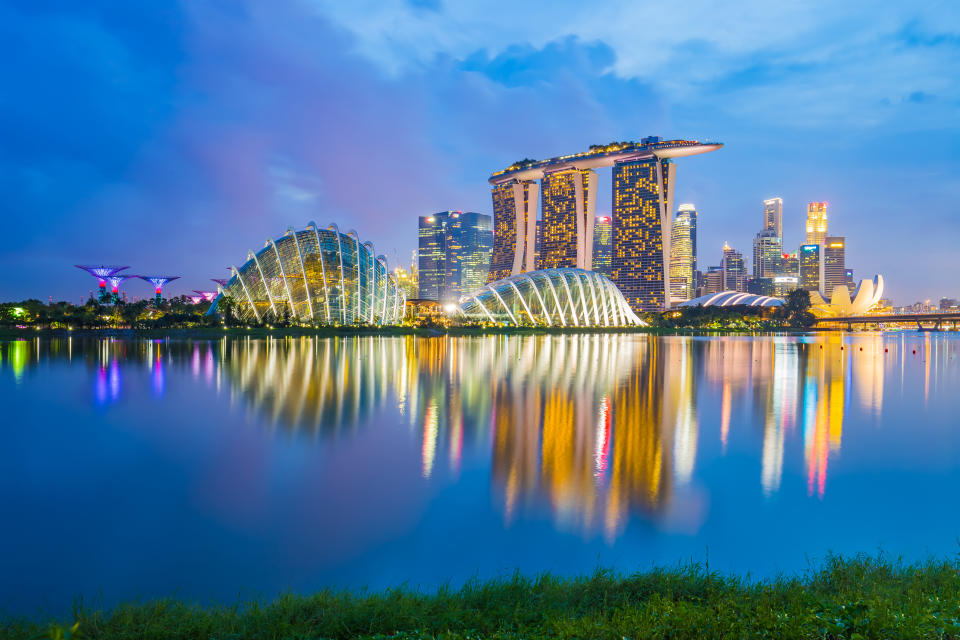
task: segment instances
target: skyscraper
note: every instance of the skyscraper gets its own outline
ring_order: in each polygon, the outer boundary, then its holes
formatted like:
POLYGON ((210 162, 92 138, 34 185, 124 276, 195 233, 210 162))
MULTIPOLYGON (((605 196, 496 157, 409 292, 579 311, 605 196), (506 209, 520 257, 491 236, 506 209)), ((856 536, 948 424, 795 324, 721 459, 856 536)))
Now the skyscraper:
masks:
POLYGON ((763 200, 764 208, 764 219, 763 230, 772 230, 776 236, 782 239, 782 214, 783 202, 781 198, 777 197, 763 200))
POLYGON ((419 297, 426 300, 454 301, 462 295, 481 287, 486 281, 489 269, 492 246, 492 228, 490 216, 471 212, 448 211, 420 217, 418 261, 419 297))
POLYGON ((418 285, 419 293, 419 298, 429 300, 439 300, 445 284, 446 272, 446 228, 448 221, 448 212, 440 212, 432 215, 419 217, 418 273, 419 281, 418 285))
POLYGON ((536 242, 537 202, 539 198, 540 183, 530 180, 509 180, 495 184, 492 189, 493 209, 494 244, 488 281, 498 280, 523 271, 531 271, 537 268, 534 255, 536 242))
POLYGON ((723 284, 725 290, 734 291, 746 291, 746 272, 742 253, 739 252, 725 244, 723 248, 723 255, 721 265, 723 273, 723 284))
POLYGON ((445 259, 446 277, 440 300, 455 301, 462 295, 466 295, 484 286, 488 276, 493 242, 492 221, 489 215, 471 212, 450 212, 447 224, 446 252, 445 259))
POLYGON ((800 247, 799 254, 799 287, 811 291, 819 291, 821 286, 822 279, 821 274, 821 262, 820 258, 821 248, 820 244, 805 244, 800 247))
POLYGON ((542 220, 540 258, 540 268, 575 267, 591 270, 595 219, 595 207, 597 184, 597 173, 592 170, 569 169, 546 173, 542 180, 542 220))
POLYGON ((612 246, 612 220, 610 216, 597 216, 594 229, 593 270, 609 277, 611 270, 612 246))
POLYGON ((827 202, 812 202, 808 204, 806 227, 806 245, 823 245, 828 230, 827 207, 827 202))
POLYGON ((594 170, 600 167, 613 167, 612 252, 610 270, 611 277, 628 299, 633 310, 653 310, 670 306, 669 272, 675 169, 672 159, 710 152, 722 147, 722 143, 703 143, 693 140, 663 140, 657 136, 648 136, 637 142, 614 142, 602 145, 592 145, 588 151, 541 160, 525 159, 491 175, 488 181, 493 187, 494 213, 494 249, 492 279, 534 268, 531 264, 535 243, 536 197, 539 193, 537 180, 542 180, 544 209, 540 238, 540 268, 568 264, 589 270, 592 266, 596 180, 594 170))
POLYGON ((697 212, 695 206, 691 204, 681 204, 672 225, 670 272, 671 296, 676 302, 695 298, 697 262, 697 212))
POLYGON ((847 284, 847 275, 845 263, 845 237, 827 236, 822 246, 823 256, 823 294, 829 300, 835 287, 847 284))
POLYGON ((768 228, 758 233, 755 237, 753 243, 753 278, 773 278, 781 272, 782 240, 776 233, 774 229, 768 228))
POLYGON ((613 168, 613 252, 611 268, 612 279, 635 311, 653 311, 669 306, 669 301, 664 299, 670 272, 664 270, 669 264, 672 225, 666 226, 672 210, 675 170, 673 162, 656 158, 616 163, 613 168))

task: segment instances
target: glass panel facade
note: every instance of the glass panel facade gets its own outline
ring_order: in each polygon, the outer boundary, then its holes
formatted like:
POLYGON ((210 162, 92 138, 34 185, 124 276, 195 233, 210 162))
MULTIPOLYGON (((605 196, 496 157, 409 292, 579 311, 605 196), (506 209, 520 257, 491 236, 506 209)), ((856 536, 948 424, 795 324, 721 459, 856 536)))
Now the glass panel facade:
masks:
POLYGON ((539 270, 518 274, 489 284, 482 290, 462 299, 459 309, 463 317, 471 320, 509 325, 580 326, 639 326, 644 324, 631 310, 625 298, 608 278, 599 273, 573 268, 539 270))
MULTIPOLYGON (((223 288, 222 296, 229 296, 237 300, 240 317, 250 321, 262 320, 267 322, 286 317, 302 323, 325 324, 370 323, 379 325, 399 323, 403 316, 406 298, 388 269, 384 257, 375 258, 373 244, 360 242, 354 233, 343 234, 333 225, 326 229, 318 229, 312 224, 305 230, 288 232, 277 241, 270 241, 258 252, 250 256, 223 288)), ((215 303, 210 312, 215 312, 215 303)))

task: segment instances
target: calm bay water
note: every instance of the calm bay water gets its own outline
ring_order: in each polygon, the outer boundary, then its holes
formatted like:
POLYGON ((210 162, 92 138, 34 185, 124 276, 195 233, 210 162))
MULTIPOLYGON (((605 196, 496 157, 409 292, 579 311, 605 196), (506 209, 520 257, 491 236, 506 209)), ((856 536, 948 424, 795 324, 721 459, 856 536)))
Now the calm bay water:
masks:
POLYGON ((960 553, 960 334, 895 333, 775 337, 652 337, 637 335, 142 341, 77 339, 0 342, 0 514, 0 612, 62 611, 77 595, 101 603, 175 595, 204 602, 342 587, 423 586, 522 572, 582 573, 601 566, 630 571, 708 557, 711 568, 759 576, 798 572, 828 553, 885 552, 911 559, 960 553))

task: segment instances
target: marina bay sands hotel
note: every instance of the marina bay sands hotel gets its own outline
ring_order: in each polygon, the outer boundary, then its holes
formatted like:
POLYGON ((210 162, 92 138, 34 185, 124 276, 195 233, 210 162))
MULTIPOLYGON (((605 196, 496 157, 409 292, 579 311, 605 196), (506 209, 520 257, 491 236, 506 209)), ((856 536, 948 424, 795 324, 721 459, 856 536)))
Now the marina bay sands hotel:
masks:
POLYGON ((657 137, 647 137, 639 141, 591 147, 589 151, 540 161, 524 160, 491 175, 494 218, 494 243, 489 280, 493 281, 526 271, 565 267, 592 269, 598 168, 613 167, 613 189, 611 278, 623 294, 634 311, 651 311, 670 307, 669 273, 676 165, 671 161, 675 158, 705 153, 721 148, 722 144, 680 140, 664 141, 657 137), (539 260, 535 254, 537 247, 537 203, 539 199, 541 210, 539 260))

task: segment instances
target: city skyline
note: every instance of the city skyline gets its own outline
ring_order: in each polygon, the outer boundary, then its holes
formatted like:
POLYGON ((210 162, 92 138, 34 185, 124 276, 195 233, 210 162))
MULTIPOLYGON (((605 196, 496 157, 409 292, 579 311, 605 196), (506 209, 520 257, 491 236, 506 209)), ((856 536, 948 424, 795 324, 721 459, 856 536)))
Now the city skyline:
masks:
MULTIPOLYGON (((830 202, 830 218, 851 240, 845 260, 863 274, 887 273, 890 298, 902 302, 960 295, 952 273, 960 231, 956 210, 960 157, 955 116, 959 9, 953 6, 833 5, 770 6, 760 3, 735 13, 696 3, 668 13, 652 7, 567 6, 538 21, 525 6, 509 28, 492 28, 495 11, 436 3, 275 6, 251 0, 232 9, 203 3, 175 5, 155 12, 87 3, 68 12, 15 4, 1 10, 10 34, 2 46, 8 58, 22 61, 11 73, 3 115, 4 150, 0 158, 7 231, 0 247, 0 299, 74 299, 91 289, 88 277, 69 265, 100 260, 137 265, 137 270, 183 274, 167 288, 175 296, 225 276, 238 247, 256 246, 279 229, 314 219, 346 220, 397 264, 417 245, 410 221, 434 211, 457 209, 493 214, 484 175, 521 157, 548 157, 597 142, 658 136, 724 140, 725 152, 683 164, 675 201, 697 204, 701 248, 733 240, 745 254, 756 231, 755 203, 776 196, 783 198, 784 248, 803 242, 800 214, 809 201, 830 202), (922 248, 903 248, 900 221, 923 214, 938 230, 922 248), (655 34, 655 47, 640 46, 617 25, 646 23, 655 34), (924 163, 902 163, 888 148, 905 139, 924 163), (828 35, 829 44, 811 51, 809 38, 828 35)), ((595 214, 609 214, 613 206, 601 187, 595 214)))

